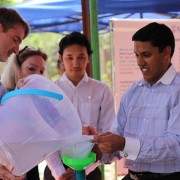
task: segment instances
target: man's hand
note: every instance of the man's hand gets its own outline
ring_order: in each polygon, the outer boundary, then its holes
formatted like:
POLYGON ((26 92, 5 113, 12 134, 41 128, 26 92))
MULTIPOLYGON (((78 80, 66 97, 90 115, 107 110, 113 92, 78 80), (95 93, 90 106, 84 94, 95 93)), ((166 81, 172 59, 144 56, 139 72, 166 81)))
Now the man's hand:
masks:
POLYGON ((15 180, 15 176, 11 173, 13 172, 11 172, 5 167, 1 165, 0 166, 0 178, 4 180, 15 180))
POLYGON ((108 133, 101 134, 103 135, 95 136, 93 140, 90 141, 96 143, 97 143, 99 148, 102 153, 108 153, 108 154, 112 153, 116 151, 122 151, 124 149, 125 143, 125 138, 121 136, 114 134, 110 132, 106 132, 108 133))
POLYGON ((101 160, 102 156, 102 153, 99 148, 97 144, 95 144, 92 150, 92 152, 96 153, 96 161, 101 160))
POLYGON ((70 168, 68 168, 65 173, 61 175, 58 179, 59 180, 74 180, 74 170, 70 168))

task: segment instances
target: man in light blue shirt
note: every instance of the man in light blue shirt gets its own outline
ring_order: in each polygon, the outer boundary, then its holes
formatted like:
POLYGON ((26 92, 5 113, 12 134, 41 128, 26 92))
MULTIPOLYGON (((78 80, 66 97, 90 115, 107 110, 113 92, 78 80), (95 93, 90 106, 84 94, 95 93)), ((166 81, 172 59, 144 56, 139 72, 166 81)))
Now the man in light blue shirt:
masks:
POLYGON ((134 42, 134 52, 137 59, 137 63, 143 76, 143 79, 133 84, 126 92, 122 98, 116 120, 114 122, 111 128, 111 132, 95 137, 94 141, 97 142, 102 153, 113 153, 119 151, 121 157, 126 157, 125 167, 129 169, 128 175, 124 177, 124 180, 151 180, 155 179, 178 180, 180 179, 180 73, 176 72, 175 67, 170 63, 174 52, 175 42, 174 36, 170 28, 163 24, 159 24, 154 22, 147 25, 139 30, 133 35, 132 39, 134 42))

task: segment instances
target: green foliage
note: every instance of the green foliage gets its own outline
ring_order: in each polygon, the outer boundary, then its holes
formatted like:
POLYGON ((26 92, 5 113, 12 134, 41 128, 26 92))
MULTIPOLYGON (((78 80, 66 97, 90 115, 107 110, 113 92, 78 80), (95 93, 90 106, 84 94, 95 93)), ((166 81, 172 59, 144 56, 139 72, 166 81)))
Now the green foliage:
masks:
POLYGON ((106 47, 110 48, 110 33, 109 32, 105 32, 101 31, 103 32, 99 33, 99 46, 103 48, 108 48, 106 47))
POLYGON ((12 5, 23 2, 25 0, 0 0, 0 6, 8 6, 12 5))
POLYGON ((106 61, 105 68, 105 74, 104 72, 101 76, 101 80, 105 83, 111 88, 112 86, 112 62, 113 61, 110 60, 106 61))
POLYGON ((6 6, 15 4, 14 0, 1 0, 0 2, 0 6, 6 6))
MULTIPOLYGON (((101 74, 101 80, 105 83, 111 88, 112 86, 112 61, 109 56, 104 56, 103 62, 105 63, 105 65, 103 71, 101 66, 100 69, 101 67, 101 71, 105 72, 101 74)), ((111 48, 110 39, 110 33, 104 32, 106 33, 102 32, 99 35, 99 44, 100 50, 103 49, 107 49, 109 53, 108 54, 110 55, 111 48)), ((100 60, 102 60, 102 57, 100 57, 100 60)))

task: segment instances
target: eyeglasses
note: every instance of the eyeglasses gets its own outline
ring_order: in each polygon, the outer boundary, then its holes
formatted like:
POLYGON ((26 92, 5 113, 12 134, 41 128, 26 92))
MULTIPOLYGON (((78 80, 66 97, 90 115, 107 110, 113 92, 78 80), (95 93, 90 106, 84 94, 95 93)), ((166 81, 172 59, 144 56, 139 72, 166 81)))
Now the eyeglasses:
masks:
POLYGON ((28 50, 37 50, 37 49, 31 46, 25 46, 24 48, 20 50, 18 54, 16 56, 17 62, 20 67, 21 65, 19 58, 19 55, 25 51, 28 50))

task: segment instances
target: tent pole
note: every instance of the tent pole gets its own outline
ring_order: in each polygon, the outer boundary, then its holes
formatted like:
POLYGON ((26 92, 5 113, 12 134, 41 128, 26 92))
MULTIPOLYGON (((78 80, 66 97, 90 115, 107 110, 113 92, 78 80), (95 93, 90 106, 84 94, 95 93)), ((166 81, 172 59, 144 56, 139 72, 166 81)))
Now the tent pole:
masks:
MULTIPOLYGON (((88 0, 81 0, 82 12, 82 20, 83 24, 82 22, 83 28, 83 32, 88 38, 90 42, 90 26, 89 22, 90 24, 89 19, 89 7, 88 0)), ((89 77, 92 77, 92 61, 90 58, 90 63, 87 65, 86 70, 87 73, 89 77)))
POLYGON ((93 78, 99 80, 100 80, 100 71, 99 54, 99 45, 98 28, 98 22, 97 18, 98 20, 97 4, 97 0, 89 0, 90 14, 90 28, 91 40, 91 44, 93 52, 92 57, 92 62, 93 78))
MULTIPOLYGON (((100 71, 99 54, 99 45, 98 28, 98 21, 97 0, 89 0, 90 14, 90 28, 91 40, 91 44, 93 52, 92 56, 93 78, 97 80, 100 80, 100 71)), ((104 166, 102 165, 98 168, 100 168, 102 176, 102 180, 104 180, 104 166)))

